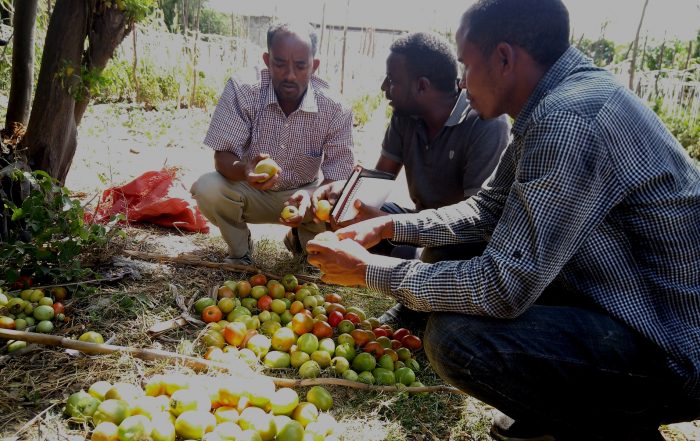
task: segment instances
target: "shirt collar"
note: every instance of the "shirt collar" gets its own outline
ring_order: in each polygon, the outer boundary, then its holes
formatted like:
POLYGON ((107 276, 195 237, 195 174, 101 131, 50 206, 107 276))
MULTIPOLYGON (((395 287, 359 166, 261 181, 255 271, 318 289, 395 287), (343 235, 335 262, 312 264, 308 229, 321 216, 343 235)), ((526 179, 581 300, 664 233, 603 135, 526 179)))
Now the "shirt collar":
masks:
POLYGON ((469 102, 466 96, 466 91, 462 90, 459 94, 457 100, 453 109, 448 119, 445 124, 445 126, 455 126, 461 123, 467 116, 469 112, 469 102))
MULTIPOLYGON (((314 75, 313 74, 310 80, 308 86, 298 110, 310 113, 318 113, 318 105, 316 99, 316 94, 314 84, 316 83, 323 85, 324 81, 314 75)), ((265 106, 267 106, 274 104, 279 106, 279 102, 278 102, 272 81, 270 76, 269 69, 266 68, 261 71, 261 84, 268 83, 265 106)))
POLYGON ((587 58, 579 51, 571 45, 548 70, 540 80, 523 108, 517 116, 512 127, 512 132, 516 135, 522 135, 534 110, 545 96, 554 88, 558 85, 575 69, 587 58))

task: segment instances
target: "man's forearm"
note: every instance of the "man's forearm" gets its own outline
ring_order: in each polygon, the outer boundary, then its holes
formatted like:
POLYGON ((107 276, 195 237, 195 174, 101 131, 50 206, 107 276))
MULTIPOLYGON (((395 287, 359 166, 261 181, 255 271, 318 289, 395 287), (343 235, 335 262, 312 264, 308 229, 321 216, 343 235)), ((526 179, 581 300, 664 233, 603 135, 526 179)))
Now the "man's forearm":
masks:
POLYGON ((232 181, 241 181, 246 180, 247 171, 245 163, 241 161, 233 154, 229 152, 215 152, 215 167, 216 171, 226 178, 232 181))

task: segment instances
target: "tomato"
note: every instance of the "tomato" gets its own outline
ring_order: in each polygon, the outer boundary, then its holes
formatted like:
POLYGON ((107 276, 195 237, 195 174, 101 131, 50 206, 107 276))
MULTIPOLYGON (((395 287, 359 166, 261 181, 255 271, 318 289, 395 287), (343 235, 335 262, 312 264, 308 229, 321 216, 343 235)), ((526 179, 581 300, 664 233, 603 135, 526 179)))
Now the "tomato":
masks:
POLYGON ((32 286, 33 282, 31 277, 26 275, 20 275, 18 279, 12 284, 13 288, 18 289, 24 289, 28 288, 32 286))
POLYGON ((66 299, 67 295, 67 291, 65 287, 59 286, 60 287, 56 287, 52 288, 51 292, 54 297, 55 301, 61 302, 66 299))
POLYGON ((359 316, 356 313, 352 312, 347 312, 344 317, 345 319, 350 321, 355 325, 359 324, 361 320, 359 316))
POLYGON ((217 295, 219 299, 226 298, 230 298, 235 297, 235 293, 234 292, 229 286, 223 285, 218 288, 217 295))
POLYGON ((64 305, 62 303, 58 302, 57 302, 52 305, 52 306, 56 315, 62 313, 64 313, 65 309, 64 305))
POLYGON ((339 304, 342 302, 342 298, 339 294, 335 293, 330 293, 325 295, 324 299, 326 302, 339 304))
POLYGON ((320 339, 332 337, 333 335, 333 329, 331 325, 327 322, 323 321, 316 321, 313 325, 312 333, 320 339))
POLYGON ((411 332, 406 328, 400 328, 393 332, 393 338, 399 341, 400 341, 406 336, 411 334, 411 332))
POLYGON ((270 310, 273 299, 272 297, 268 295, 264 295, 258 299, 257 306, 259 310, 264 311, 268 311, 270 310))
POLYGON ((229 322, 224 328, 224 337, 227 343, 233 346, 240 347, 247 332, 247 328, 245 324, 241 322, 229 322))
POLYGON ((343 320, 343 314, 339 311, 331 311, 328 316, 328 322, 331 327, 337 327, 339 323, 343 320))
POLYGON ((363 350, 368 353, 372 354, 377 358, 381 357, 384 353, 384 347, 379 343, 375 341, 371 341, 364 345, 363 350))
POLYGON ((357 346, 362 347, 366 345, 371 339, 371 335, 367 331, 359 329, 355 329, 350 333, 354 341, 357 346))
POLYGON ((271 341, 271 345, 274 350, 288 352, 295 343, 297 339, 292 329, 284 327, 277 330, 273 335, 271 341))
POLYGON ((249 280, 251 286, 263 286, 267 284, 267 277, 263 274, 258 274, 251 276, 249 280))
POLYGON ((217 322, 223 319, 223 314, 220 308, 216 305, 210 305, 202 310, 202 320, 206 323, 217 322))
POLYGON ((377 328, 373 329, 373 333, 374 333, 376 337, 380 337, 384 336, 385 337, 387 336, 387 332, 385 329, 381 328, 377 328))
POLYGON ((401 341, 402 345, 412 350, 417 350, 421 348, 422 346, 422 342, 420 338, 414 335, 409 335, 404 337, 401 341))
POLYGON ((343 316, 347 313, 346 309, 342 304, 336 303, 331 303, 325 307, 328 312, 336 311, 340 312, 343 316))
POLYGON ((202 439, 206 433, 213 431, 216 425, 216 419, 212 413, 201 411, 184 411, 177 419, 175 425, 176 434, 185 439, 202 439))
POLYGON ((311 316, 300 312, 293 316, 292 321, 292 329, 296 335, 300 335, 308 333, 313 330, 314 322, 311 316))

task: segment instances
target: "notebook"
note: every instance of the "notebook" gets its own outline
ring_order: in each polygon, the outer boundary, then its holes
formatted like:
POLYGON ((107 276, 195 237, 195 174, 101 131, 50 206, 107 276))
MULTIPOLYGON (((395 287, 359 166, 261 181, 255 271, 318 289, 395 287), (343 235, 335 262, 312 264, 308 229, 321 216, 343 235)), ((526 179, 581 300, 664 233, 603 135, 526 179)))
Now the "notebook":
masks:
POLYGON ((358 215, 358 211, 354 205, 355 201, 359 199, 365 204, 378 208, 384 203, 392 189, 394 180, 397 176, 387 172, 371 169, 367 169, 357 165, 353 170, 352 174, 347 180, 339 197, 335 204, 331 213, 331 217, 338 223, 345 222, 354 218, 358 215))

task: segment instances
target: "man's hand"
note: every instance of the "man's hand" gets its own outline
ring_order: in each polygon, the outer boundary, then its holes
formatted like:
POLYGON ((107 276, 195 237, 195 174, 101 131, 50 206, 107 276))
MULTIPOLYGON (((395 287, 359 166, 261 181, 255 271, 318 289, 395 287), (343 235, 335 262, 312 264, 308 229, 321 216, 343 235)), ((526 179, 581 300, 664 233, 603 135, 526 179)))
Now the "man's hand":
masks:
POLYGON ((310 205, 311 196, 306 190, 300 189, 293 194, 284 204, 286 206, 292 205, 297 207, 298 211, 297 215, 287 219, 280 217, 279 221, 283 224, 292 227, 298 227, 302 222, 310 205))
POLYGON ((307 262, 317 267, 323 272, 321 279, 324 283, 330 283, 347 286, 366 286, 365 271, 368 264, 374 257, 357 242, 347 239, 341 241, 329 240, 331 241, 313 240, 309 241, 306 246, 308 254, 307 262))
POLYGON ((246 172, 246 180, 249 185, 259 190, 264 191, 271 189, 276 184, 279 179, 279 172, 270 178, 267 173, 255 173, 255 168, 258 162, 269 157, 269 154, 261 153, 246 164, 245 168, 246 172))
POLYGON ((373 219, 378 217, 387 216, 389 213, 384 212, 379 209, 365 204, 360 200, 356 200, 354 204, 355 208, 358 210, 358 214, 354 218, 344 222, 337 224, 333 221, 331 226, 335 229, 342 228, 348 226, 353 225, 362 221, 373 219))
POLYGON ((347 226, 336 231, 336 234, 339 239, 351 239, 357 242, 365 248, 370 248, 378 243, 383 239, 389 239, 393 238, 394 227, 393 220, 390 216, 382 216, 370 219, 347 226))
POLYGON ((329 201, 334 206, 345 184, 345 181, 334 181, 320 186, 313 192, 312 198, 312 202, 314 210, 318 201, 324 199, 329 201))

